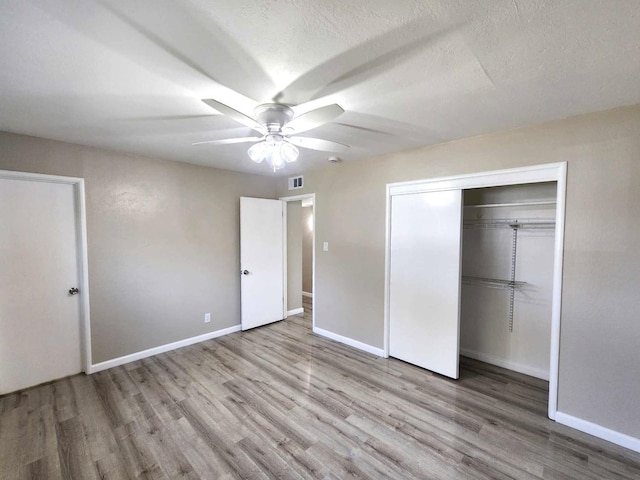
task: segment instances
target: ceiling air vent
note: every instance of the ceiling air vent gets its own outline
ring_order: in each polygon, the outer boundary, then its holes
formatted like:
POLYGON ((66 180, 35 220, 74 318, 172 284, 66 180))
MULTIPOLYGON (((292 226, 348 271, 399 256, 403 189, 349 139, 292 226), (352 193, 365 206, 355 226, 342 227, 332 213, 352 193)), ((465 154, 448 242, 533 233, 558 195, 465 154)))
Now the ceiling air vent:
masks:
POLYGON ((288 189, 291 190, 299 189, 303 188, 303 176, 299 176, 295 177, 290 177, 288 180, 288 189))

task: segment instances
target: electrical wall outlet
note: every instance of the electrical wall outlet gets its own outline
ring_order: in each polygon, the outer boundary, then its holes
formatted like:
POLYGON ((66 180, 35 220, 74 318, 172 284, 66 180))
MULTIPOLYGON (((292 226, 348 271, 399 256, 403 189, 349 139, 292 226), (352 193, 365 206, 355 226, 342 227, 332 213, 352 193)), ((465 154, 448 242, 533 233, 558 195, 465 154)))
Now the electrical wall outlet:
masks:
POLYGON ((205 313, 204 318, 204 323, 207 323, 211 322, 211 314, 209 313, 205 313))

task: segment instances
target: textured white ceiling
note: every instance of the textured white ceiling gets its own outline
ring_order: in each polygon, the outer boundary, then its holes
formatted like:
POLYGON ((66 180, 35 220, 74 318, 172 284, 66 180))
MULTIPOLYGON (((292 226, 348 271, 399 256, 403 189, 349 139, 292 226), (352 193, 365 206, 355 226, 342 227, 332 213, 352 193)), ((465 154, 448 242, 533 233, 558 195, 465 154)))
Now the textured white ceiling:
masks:
MULTIPOLYGON (((439 0, 135 0, 1 0, 0 5, 0 130, 234 170, 273 175, 266 165, 254 165, 246 155, 248 144, 191 146, 197 141, 255 134, 202 103, 200 98, 214 98, 250 115, 254 106, 274 99, 297 106, 298 113, 335 102, 347 111, 333 122, 303 134, 352 145, 341 157, 347 161, 640 102, 640 2, 633 0, 439 0)), ((286 175, 326 165, 329 154, 302 149, 299 162, 277 173, 286 175)))

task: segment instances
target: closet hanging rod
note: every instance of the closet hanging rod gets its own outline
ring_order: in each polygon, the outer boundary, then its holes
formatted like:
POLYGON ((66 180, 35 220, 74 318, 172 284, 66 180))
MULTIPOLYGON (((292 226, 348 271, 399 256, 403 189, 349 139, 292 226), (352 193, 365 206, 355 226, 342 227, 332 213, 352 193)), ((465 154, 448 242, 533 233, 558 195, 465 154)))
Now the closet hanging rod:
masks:
POLYGON ((467 208, 485 208, 508 207, 533 206, 554 205, 558 202, 554 200, 547 201, 528 201, 524 202, 502 203, 488 204, 466 205, 463 207, 467 208))
POLYGON ((546 229, 555 228, 555 220, 551 219, 525 219, 521 220, 515 219, 476 219, 472 220, 465 220, 462 225, 467 228, 502 228, 521 229, 525 228, 538 229, 546 229))

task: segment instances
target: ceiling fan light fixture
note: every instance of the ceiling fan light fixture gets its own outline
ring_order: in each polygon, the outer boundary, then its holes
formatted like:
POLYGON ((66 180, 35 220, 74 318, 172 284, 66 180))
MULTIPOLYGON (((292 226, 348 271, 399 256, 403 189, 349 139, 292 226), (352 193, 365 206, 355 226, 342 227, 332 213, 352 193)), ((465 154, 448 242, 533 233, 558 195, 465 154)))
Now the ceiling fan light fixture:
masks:
POLYGON ((267 162, 274 171, 283 168, 286 164, 297 160, 299 153, 298 149, 293 145, 287 141, 280 135, 268 135, 265 139, 251 146, 248 150, 248 154, 252 161, 259 163, 266 159, 267 162))

